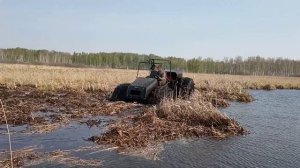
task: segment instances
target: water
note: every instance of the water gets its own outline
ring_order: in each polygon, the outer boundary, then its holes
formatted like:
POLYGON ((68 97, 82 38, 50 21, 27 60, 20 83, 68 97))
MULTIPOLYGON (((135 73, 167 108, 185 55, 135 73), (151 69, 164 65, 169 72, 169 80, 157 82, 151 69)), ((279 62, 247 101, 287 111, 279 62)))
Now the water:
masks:
POLYGON ((220 140, 202 139, 186 143, 179 141, 167 146, 162 159, 164 167, 276 167, 280 168, 285 167, 300 167, 300 91, 284 90, 277 90, 275 91, 250 91, 256 100, 250 104, 234 103, 228 108, 221 110, 235 118, 251 132, 249 135, 220 140))
MULTIPOLYGON (((206 138, 173 141, 165 144, 165 149, 160 155, 160 160, 156 161, 145 159, 141 157, 137 157, 119 154, 115 151, 90 152, 90 151, 73 152, 73 155, 85 159, 95 159, 103 161, 102 167, 276 167, 280 168, 285 167, 300 167, 300 91, 290 90, 277 90, 273 91, 250 91, 253 96, 256 100, 254 102, 246 104, 242 103, 231 103, 231 107, 221 110, 230 116, 235 118, 250 131, 249 135, 233 137, 221 140, 206 138)), ((99 128, 95 127, 91 128, 85 126, 74 123, 67 127, 52 133, 43 135, 13 135, 14 140, 13 144, 14 148, 19 148, 30 145, 37 145, 42 149, 48 151, 59 149, 71 149, 80 146, 97 146, 91 142, 82 140, 93 135, 99 134, 99 128)), ((33 167, 66 167, 65 165, 45 162, 33 167)), ((7 145, 1 135, 0 144, 1 148, 7 145)))

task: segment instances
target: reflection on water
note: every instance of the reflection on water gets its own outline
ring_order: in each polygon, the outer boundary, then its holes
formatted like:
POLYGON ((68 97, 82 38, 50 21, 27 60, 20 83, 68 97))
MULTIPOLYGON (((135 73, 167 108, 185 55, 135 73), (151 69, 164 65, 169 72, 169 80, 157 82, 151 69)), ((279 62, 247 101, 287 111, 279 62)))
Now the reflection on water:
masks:
MULTIPOLYGON (((250 135, 233 137, 223 140, 218 140, 206 138, 190 140, 179 140, 174 142, 170 142, 165 145, 165 150, 162 152, 158 161, 147 160, 143 158, 121 155, 114 151, 108 151, 94 152, 88 151, 74 152, 73 155, 84 159, 97 159, 103 161, 103 167, 279 167, 300 167, 300 91, 288 90, 278 90, 274 91, 250 91, 256 101, 248 104, 238 103, 231 103, 230 107, 222 110, 230 116, 235 118, 250 131, 250 135)), ((91 136, 99 134, 102 130, 97 127, 88 128, 87 126, 76 123, 72 123, 69 127, 64 128, 49 134, 37 135, 33 135, 13 134, 13 146, 15 149, 30 145, 36 145, 47 151, 59 149, 73 149, 82 146, 96 146, 95 144, 83 140, 91 136)), ((6 149, 7 143, 3 135, 0 135, 0 150, 6 149)), ((54 167, 53 163, 42 163, 36 167, 54 167)), ((65 167, 65 165, 58 165, 55 167, 65 167)), ((22 130, 22 128, 17 129, 22 130)))

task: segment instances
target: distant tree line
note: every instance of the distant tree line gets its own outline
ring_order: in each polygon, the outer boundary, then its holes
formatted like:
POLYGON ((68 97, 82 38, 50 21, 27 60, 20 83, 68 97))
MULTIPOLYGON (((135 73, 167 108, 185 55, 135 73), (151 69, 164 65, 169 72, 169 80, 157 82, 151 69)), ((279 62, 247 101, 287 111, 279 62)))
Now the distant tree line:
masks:
MULTIPOLYGON (((75 52, 73 54, 64 52, 51 51, 45 50, 33 50, 22 48, 10 48, 8 49, 0 49, 0 62, 11 63, 22 63, 43 64, 52 65, 75 66, 84 66, 104 68, 119 68, 136 69, 139 61, 144 61, 150 58, 163 58, 153 54, 145 55, 147 54, 125 53, 116 52, 110 53, 101 52, 97 53, 87 53, 83 52, 79 53, 75 52)), ((260 75, 283 76, 300 76, 300 61, 280 58, 265 58, 258 56, 252 56, 245 59, 239 56, 234 58, 225 58, 221 61, 215 60, 208 58, 203 59, 200 57, 186 60, 186 59, 174 57, 165 57, 172 61, 172 69, 179 69, 187 72, 204 73, 223 74, 246 75, 260 75)))

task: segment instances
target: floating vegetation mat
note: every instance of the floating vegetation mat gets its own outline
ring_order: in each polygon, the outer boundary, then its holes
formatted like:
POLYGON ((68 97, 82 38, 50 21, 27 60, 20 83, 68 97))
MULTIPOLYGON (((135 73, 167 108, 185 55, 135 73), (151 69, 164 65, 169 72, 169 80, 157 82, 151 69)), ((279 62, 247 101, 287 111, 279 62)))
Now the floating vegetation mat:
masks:
POLYGON ((123 150, 134 148, 140 148, 147 147, 149 144, 173 140, 184 137, 196 137, 207 136, 221 138, 232 135, 242 135, 246 133, 246 131, 239 123, 222 113, 208 101, 205 101, 206 99, 200 92, 196 91, 196 93, 188 100, 177 99, 177 100, 164 99, 160 104, 149 108, 144 108, 143 113, 130 119, 125 119, 112 126, 109 131, 99 136, 93 136, 88 139, 99 144, 116 146, 123 150))
MULTIPOLYGON (((36 147, 32 146, 14 151, 13 162, 12 162, 14 167, 33 166, 39 166, 39 164, 46 162, 52 162, 57 164, 61 164, 65 165, 69 167, 81 167, 88 166, 97 167, 101 166, 102 162, 97 160, 91 159, 82 159, 71 155, 70 153, 71 152, 58 150, 50 152, 38 152, 36 147)), ((0 161, 0 166, 3 168, 11 168, 11 161, 6 153, 0 153, 0 157, 4 159, 0 161)))
MULTIPOLYGON (((90 125, 97 125, 97 123, 92 123, 92 121, 81 121, 83 118, 95 116, 108 115, 113 115, 124 111, 133 109, 140 106, 134 103, 116 102, 111 102, 107 99, 109 96, 109 92, 98 90, 92 92, 86 91, 80 91, 66 88, 52 91, 50 90, 40 90, 31 85, 19 86, 15 88, 9 88, 4 85, 0 85, 0 98, 3 102, 7 117, 8 123, 13 126, 28 125, 33 132, 41 133, 54 131, 62 126, 67 124, 71 121, 77 121, 86 122, 90 125)), ((0 124, 5 124, 5 120, 2 116, 0 119, 0 124)))

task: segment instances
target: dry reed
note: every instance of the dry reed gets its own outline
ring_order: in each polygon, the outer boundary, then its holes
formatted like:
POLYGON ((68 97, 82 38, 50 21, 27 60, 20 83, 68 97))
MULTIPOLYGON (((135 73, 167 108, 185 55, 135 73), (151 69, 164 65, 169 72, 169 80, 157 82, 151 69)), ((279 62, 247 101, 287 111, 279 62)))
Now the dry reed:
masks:
MULTIPOLYGON (((112 91, 117 84, 131 82, 136 78, 136 70, 101 69, 89 68, 52 67, 52 66, 31 65, 9 64, 4 64, 0 63, 0 83, 5 84, 10 87, 15 87, 19 85, 33 85, 39 88, 46 89, 69 88, 85 90, 96 90, 98 89, 108 91, 112 91)), ((215 87, 221 86, 228 83, 233 83, 247 89, 264 89, 267 84, 278 89, 300 89, 300 77, 286 77, 264 76, 252 76, 230 75, 204 74, 190 73, 186 73, 183 75, 193 78, 198 88, 206 82, 206 81, 215 87)), ((141 76, 146 76, 149 71, 141 71, 141 76)))
POLYGON ((271 76, 261 76, 239 75, 230 75, 224 74, 226 75, 216 74, 210 74, 190 73, 186 73, 185 75, 189 77, 193 78, 197 86, 200 86, 206 81, 215 86, 221 86, 228 83, 234 83, 235 85, 239 85, 244 89, 265 89, 269 84, 272 88, 277 89, 300 89, 300 77, 293 77, 271 76))
POLYGON ((110 145, 119 147, 120 150, 136 148, 144 148, 153 143, 158 142, 162 142, 177 139, 181 137, 190 137, 211 136, 221 138, 231 135, 238 135, 245 134, 246 130, 235 121, 224 114, 219 112, 217 108, 213 106, 210 102, 205 101, 200 92, 196 92, 191 98, 190 100, 176 99, 178 100, 169 99, 165 99, 158 105, 154 107, 145 107, 144 112, 136 117, 134 117, 131 122, 126 119, 112 126, 108 132, 100 136, 92 136, 89 140, 96 142, 99 144, 110 145))
POLYGON ((0 98, 0 102, 3 114, 6 124, 7 131, 8 135, 9 144, 10 156, 10 164, 12 168, 14 167, 13 164, 13 155, 12 150, 11 137, 9 128, 7 119, 5 109, 4 111, 4 107, 1 99, 0 98))
MULTIPOLYGON (((40 90, 32 86, 18 86, 15 88, 8 88, 0 84, 0 99, 2 99, 6 109, 7 123, 15 126, 28 124, 27 131, 38 133, 50 132, 68 124, 72 121, 78 121, 89 124, 93 124, 86 121, 81 120, 89 116, 114 115, 124 111, 139 108, 140 105, 133 103, 129 103, 118 101, 112 102, 107 99, 108 97, 107 92, 99 91, 90 92, 80 91, 73 89, 44 90, 40 90)), ((5 124, 6 122, 2 116, 0 119, 0 124, 5 124)))
MULTIPOLYGON (((36 146, 29 146, 24 148, 16 150, 16 153, 13 159, 14 165, 17 167, 40 167, 40 164, 46 162, 50 162, 58 164, 62 164, 68 167, 97 167, 101 166, 102 162, 98 160, 92 159, 83 159, 71 155, 71 152, 75 151, 76 150, 70 151, 66 150, 57 150, 49 152, 39 152, 36 146)), ((10 164, 9 159, 1 161, 0 162, 0 167, 7 168, 9 168, 11 163, 10 164)), ((0 156, 4 158, 6 157, 5 153, 0 156)))

